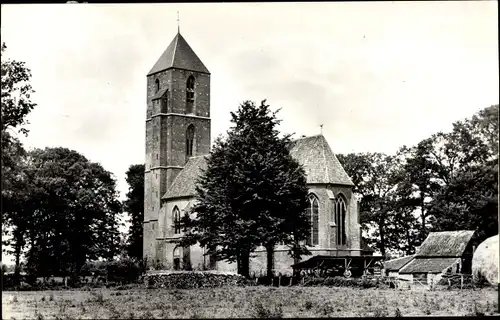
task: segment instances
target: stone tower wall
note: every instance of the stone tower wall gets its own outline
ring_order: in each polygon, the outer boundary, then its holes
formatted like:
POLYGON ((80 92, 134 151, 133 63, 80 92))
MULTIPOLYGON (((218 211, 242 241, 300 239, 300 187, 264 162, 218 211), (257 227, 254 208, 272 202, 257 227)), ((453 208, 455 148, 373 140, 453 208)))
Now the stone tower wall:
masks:
POLYGON ((157 261, 157 239, 163 233, 158 224, 158 218, 163 204, 161 199, 187 161, 186 150, 186 131, 189 125, 194 125, 195 131, 193 150, 193 156, 210 153, 210 75, 206 74, 179 69, 169 69, 147 76, 147 92, 145 170, 145 194, 143 235, 144 239, 144 256, 151 260, 157 261), (188 113, 186 107, 186 86, 189 76, 195 77, 195 100, 193 113, 188 113), (169 90, 163 95, 167 98, 167 107, 163 109, 159 100, 152 100, 156 93, 156 82, 158 78, 161 90, 165 88, 169 90))

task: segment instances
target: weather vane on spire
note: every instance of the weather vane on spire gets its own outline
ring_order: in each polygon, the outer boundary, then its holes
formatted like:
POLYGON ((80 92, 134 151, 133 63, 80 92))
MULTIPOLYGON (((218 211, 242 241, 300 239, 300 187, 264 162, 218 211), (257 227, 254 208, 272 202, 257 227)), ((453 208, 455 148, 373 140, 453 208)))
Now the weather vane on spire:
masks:
POLYGON ((323 131, 323 124, 320 124, 320 132, 322 135, 323 131))
POLYGON ((180 33, 180 22, 179 15, 179 11, 177 11, 177 19, 178 29, 178 33, 180 33))

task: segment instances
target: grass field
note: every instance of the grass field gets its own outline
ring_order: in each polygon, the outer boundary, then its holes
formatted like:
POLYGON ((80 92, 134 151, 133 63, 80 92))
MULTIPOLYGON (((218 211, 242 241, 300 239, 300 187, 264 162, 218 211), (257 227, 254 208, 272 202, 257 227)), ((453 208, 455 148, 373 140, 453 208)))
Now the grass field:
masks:
POLYGON ((2 319, 103 319, 172 318, 229 318, 256 317, 260 318, 277 317, 341 317, 428 316, 498 315, 498 293, 495 289, 439 291, 415 290, 334 288, 322 287, 245 287, 231 287, 233 288, 180 290, 172 289, 142 289, 138 288, 125 290, 97 289, 89 291, 50 291, 2 292, 2 319))

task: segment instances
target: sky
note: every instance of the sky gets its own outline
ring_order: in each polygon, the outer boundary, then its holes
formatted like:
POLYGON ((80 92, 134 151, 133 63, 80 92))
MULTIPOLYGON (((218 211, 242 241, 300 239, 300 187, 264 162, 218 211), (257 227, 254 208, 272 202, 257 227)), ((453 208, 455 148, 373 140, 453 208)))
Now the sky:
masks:
POLYGON ((470 117, 479 110, 499 102, 498 1, 479 1, 431 2, 230 3, 158 4, 58 4, 1 5, 1 39, 7 46, 7 56, 25 63, 32 71, 33 101, 38 104, 28 117, 30 134, 22 140, 27 149, 61 146, 76 150, 114 174, 122 200, 127 192, 125 173, 130 165, 145 162, 146 75, 176 34, 179 14, 180 32, 211 72, 211 139, 226 132, 230 125, 230 114, 245 100, 259 101, 266 99, 273 109, 282 108, 278 115, 283 121, 279 129, 296 136, 320 134, 321 128, 334 153, 367 152, 393 153, 403 145, 411 146, 437 132, 450 130, 453 122, 470 117))

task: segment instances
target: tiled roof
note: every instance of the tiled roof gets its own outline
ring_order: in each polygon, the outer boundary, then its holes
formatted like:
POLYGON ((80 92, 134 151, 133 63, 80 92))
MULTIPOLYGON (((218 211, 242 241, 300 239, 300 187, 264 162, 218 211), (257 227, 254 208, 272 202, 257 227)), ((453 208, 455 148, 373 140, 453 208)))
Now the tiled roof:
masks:
POLYGON ((153 100, 160 99, 168 89, 168 87, 166 88, 160 89, 151 99, 153 100))
POLYGON ((383 262, 384 268, 389 271, 397 271, 399 270, 411 261, 414 257, 412 254, 411 256, 407 256, 394 259, 383 262))
POLYGON ((352 186, 354 185, 350 178, 347 174, 339 161, 331 149, 323 135, 314 135, 316 136, 305 137, 292 142, 290 153, 299 163, 303 165, 306 172, 308 184, 319 183, 326 183, 352 186))
MULTIPOLYGON (((336 157, 331 150, 325 138, 321 135, 317 135, 296 140, 292 142, 290 153, 299 163, 303 165, 306 172, 308 184, 317 183, 327 183, 352 186, 353 184, 349 177, 336 157)), ((168 199, 195 196, 195 187, 197 179, 202 170, 206 168, 206 155, 190 158, 183 169, 177 176, 168 190, 162 199, 168 199)))
POLYGON ((456 263, 460 258, 453 257, 455 258, 416 258, 409 263, 405 266, 399 271, 400 274, 419 273, 440 273, 444 271, 451 266, 455 266, 456 263))
POLYGON ((191 197, 196 195, 196 189, 195 191, 196 182, 198 178, 202 172, 206 167, 206 156, 196 156, 189 159, 183 169, 179 173, 174 180, 172 184, 165 194, 161 199, 168 199, 184 197, 191 197))
POLYGON ((180 33, 177 34, 167 48, 160 57, 153 67, 148 73, 148 76, 154 73, 162 71, 171 68, 179 68, 208 74, 210 73, 203 63, 189 45, 180 33))
POLYGON ((474 234, 474 231, 461 230, 463 231, 454 231, 434 232, 430 233, 421 246, 415 256, 418 257, 458 257, 462 256, 467 246, 474 234))

